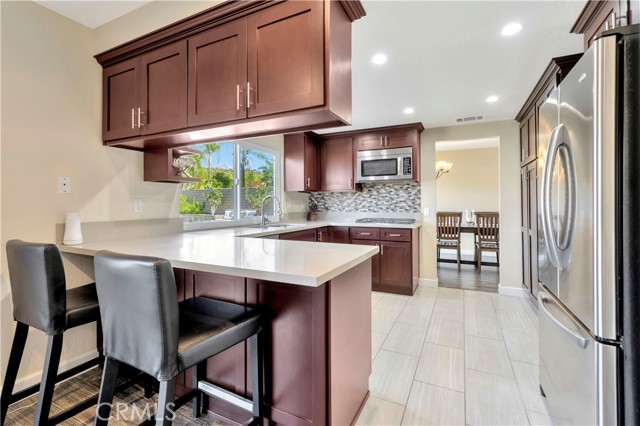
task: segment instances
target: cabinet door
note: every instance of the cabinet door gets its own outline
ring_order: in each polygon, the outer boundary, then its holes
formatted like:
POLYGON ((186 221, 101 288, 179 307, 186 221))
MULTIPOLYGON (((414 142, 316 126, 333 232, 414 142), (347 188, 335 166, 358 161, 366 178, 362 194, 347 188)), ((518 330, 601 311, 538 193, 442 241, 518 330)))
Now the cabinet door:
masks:
POLYGON ((528 221, 527 234, 529 247, 528 247, 530 271, 531 292, 537 296, 538 286, 537 288, 538 280, 538 224, 537 220, 538 212, 538 199, 537 190, 538 186, 537 163, 535 162, 528 165, 526 173, 526 180, 528 201, 527 204, 528 221))
POLYGON ((383 284, 412 288, 412 255, 410 243, 394 242, 386 242, 380 242, 380 283, 383 284))
MULTIPOLYGON (((372 284, 379 284, 381 281, 381 253, 379 252, 371 258, 372 260, 372 284)), ((353 239, 351 242, 353 244, 367 245, 376 246, 380 247, 380 242, 378 241, 353 239)))
POLYGON ((248 116, 253 117, 324 105, 324 49, 323 12, 324 2, 301 1, 303 2, 285 2, 268 8, 249 16, 247 21, 248 39, 248 80, 250 87, 248 116))
POLYGON ((187 127, 187 44, 186 39, 160 48, 141 56, 140 60, 141 66, 141 75, 140 90, 141 102, 140 106, 142 115, 140 118, 142 134, 150 134, 187 127))
POLYGON ((140 135, 140 130, 137 124, 137 112, 139 95, 138 90, 140 63, 140 58, 133 59, 114 65, 103 70, 103 140, 113 140, 140 135))
POLYGON ((316 142, 309 137, 305 135, 304 140, 304 186, 306 191, 315 191, 319 190, 318 155, 318 148, 316 142))
POLYGON ((418 142, 417 140, 418 132, 414 130, 407 130, 409 131, 394 132, 390 132, 385 134, 385 141, 384 148, 390 148, 412 147, 418 142))
POLYGON ((247 62, 246 20, 238 20, 212 29, 188 39, 188 126, 195 126, 241 119, 246 117, 246 102, 247 62))
POLYGON ((529 199, 527 177, 527 168, 525 167, 521 169, 521 233, 522 255, 522 282, 529 292, 532 292, 531 279, 530 250, 528 227, 529 214, 528 199, 529 199))
POLYGON ((350 136, 344 138, 340 138, 324 140, 320 142, 320 191, 332 191, 355 190, 354 181, 354 161, 353 140, 350 136))
POLYGON ((327 227, 328 236, 328 240, 333 243, 337 243, 348 244, 350 243, 350 231, 349 227, 327 227))
POLYGON ((330 239, 328 232, 328 227, 321 227, 323 228, 318 228, 316 229, 317 235, 317 242, 332 242, 330 239))
POLYGON ((369 134, 361 135, 357 136, 356 140, 357 150, 359 151, 368 150, 383 149, 385 140, 383 134, 369 134))
POLYGON ((536 108, 533 106, 524 118, 520 128, 520 138, 521 160, 521 165, 524 165, 534 159, 537 154, 536 149, 537 145, 536 134, 536 108))

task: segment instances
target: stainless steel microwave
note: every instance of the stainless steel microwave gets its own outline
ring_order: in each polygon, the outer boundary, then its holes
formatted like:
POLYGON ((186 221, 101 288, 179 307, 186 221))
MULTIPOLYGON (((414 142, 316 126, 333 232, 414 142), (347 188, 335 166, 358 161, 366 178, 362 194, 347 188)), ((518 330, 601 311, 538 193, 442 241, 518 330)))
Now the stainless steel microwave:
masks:
POLYGON ((389 181, 412 180, 412 158, 413 148, 409 147, 403 148, 363 151, 357 152, 357 182, 362 183, 377 181, 389 181))

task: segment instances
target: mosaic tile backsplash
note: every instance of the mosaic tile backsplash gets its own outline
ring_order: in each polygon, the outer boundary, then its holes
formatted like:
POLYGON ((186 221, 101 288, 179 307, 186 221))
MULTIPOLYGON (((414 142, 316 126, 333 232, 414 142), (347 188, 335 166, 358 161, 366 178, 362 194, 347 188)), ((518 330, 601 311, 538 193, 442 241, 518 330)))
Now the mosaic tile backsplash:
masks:
POLYGON ((310 193, 308 202, 317 204, 319 212, 399 212, 420 213, 420 184, 415 182, 408 183, 380 184, 362 184, 362 192, 322 192, 310 193))

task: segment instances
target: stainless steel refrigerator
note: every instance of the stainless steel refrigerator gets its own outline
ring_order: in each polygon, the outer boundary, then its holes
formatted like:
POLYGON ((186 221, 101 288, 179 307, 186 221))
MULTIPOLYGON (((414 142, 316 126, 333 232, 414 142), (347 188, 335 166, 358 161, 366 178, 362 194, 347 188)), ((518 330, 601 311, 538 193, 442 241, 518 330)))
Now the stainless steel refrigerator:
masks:
POLYGON ((538 154, 540 208, 538 214, 539 318, 540 384, 552 414, 574 424, 640 424, 639 406, 640 402, 640 162, 638 66, 638 24, 609 31, 599 37, 540 109, 539 130, 549 129, 549 135, 540 134, 538 154))

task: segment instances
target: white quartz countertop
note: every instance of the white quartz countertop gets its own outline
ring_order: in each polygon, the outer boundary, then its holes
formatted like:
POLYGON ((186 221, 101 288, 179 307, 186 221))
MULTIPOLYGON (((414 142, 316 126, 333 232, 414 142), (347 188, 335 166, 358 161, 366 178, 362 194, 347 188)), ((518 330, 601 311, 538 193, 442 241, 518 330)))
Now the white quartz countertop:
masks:
POLYGON ((295 241, 261 238, 285 233, 330 226, 397 228, 419 228, 421 223, 409 225, 358 223, 354 221, 306 221, 302 222, 287 222, 286 226, 245 226, 185 232, 162 236, 89 242, 72 246, 60 245, 61 252, 92 256, 100 250, 108 250, 128 254, 167 258, 174 267, 209 272, 309 286, 319 286, 375 255, 379 250, 377 246, 295 241))
MULTIPOLYGON (((243 228, 200 231, 137 239, 128 239, 86 243, 74 246, 59 245, 62 252, 91 256, 101 250, 109 250, 127 254, 159 257, 168 259, 174 267, 265 280, 317 287, 375 255, 378 251, 377 246, 370 246, 268 239, 259 238, 237 237, 243 228)), ((302 226, 288 229, 302 229, 302 226)), ((259 234, 265 234, 257 228, 259 234)))

